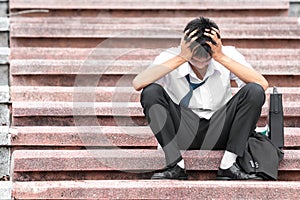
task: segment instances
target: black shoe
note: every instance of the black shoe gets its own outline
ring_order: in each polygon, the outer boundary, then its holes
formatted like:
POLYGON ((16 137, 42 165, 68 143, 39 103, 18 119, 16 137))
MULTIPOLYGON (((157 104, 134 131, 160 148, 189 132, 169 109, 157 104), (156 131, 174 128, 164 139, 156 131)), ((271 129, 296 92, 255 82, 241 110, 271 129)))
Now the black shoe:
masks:
POLYGON ((249 174, 243 171, 242 170, 237 164, 238 163, 234 163, 230 168, 224 170, 219 168, 218 172, 217 173, 217 180, 263 180, 262 178, 254 174, 249 174))
POLYGON ((175 167, 168 168, 165 170, 161 172, 154 173, 151 179, 168 179, 183 180, 187 180, 188 178, 188 176, 185 169, 183 169, 177 165, 173 166, 175 167))

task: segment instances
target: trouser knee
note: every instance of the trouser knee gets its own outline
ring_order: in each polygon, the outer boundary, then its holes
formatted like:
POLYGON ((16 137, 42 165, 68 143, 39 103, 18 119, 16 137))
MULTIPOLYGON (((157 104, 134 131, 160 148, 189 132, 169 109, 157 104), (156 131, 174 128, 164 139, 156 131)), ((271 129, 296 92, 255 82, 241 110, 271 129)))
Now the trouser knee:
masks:
POLYGON ((162 97, 164 97, 164 91, 163 87, 158 84, 154 83, 152 83, 144 88, 141 94, 141 103, 144 108, 147 105, 153 105, 159 102, 162 97))
POLYGON ((251 104, 252 106, 259 107, 263 106, 263 105, 265 101, 265 92, 262 86, 256 83, 248 83, 241 89, 245 90, 246 95, 247 99, 246 97, 247 102, 251 104))

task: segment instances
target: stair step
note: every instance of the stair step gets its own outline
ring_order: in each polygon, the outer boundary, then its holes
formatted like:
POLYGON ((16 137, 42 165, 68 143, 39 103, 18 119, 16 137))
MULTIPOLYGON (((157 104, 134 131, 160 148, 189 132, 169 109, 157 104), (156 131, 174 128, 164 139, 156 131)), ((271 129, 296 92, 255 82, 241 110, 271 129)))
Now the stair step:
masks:
MULTIPOLYGON (((141 106, 139 102, 13 102, 12 107, 12 114, 14 117, 35 116, 121 116, 142 117, 144 116, 141 106)), ((300 102, 284 102, 283 105, 284 113, 285 117, 299 117, 300 109, 300 102)), ((267 116, 268 114, 269 108, 266 102, 262 110, 262 116, 267 116)))
MULTIPOLYGON (((112 48, 165 48, 179 46, 181 34, 178 32, 176 32, 176 36, 172 38, 169 38, 169 35, 163 36, 168 38, 131 38, 117 38, 111 35, 110 38, 70 38, 31 38, 25 37, 11 38, 11 48, 20 47, 45 47, 58 48, 56 47, 65 48, 95 48, 99 47, 112 48)), ((283 38, 277 37, 279 34, 275 33, 274 37, 269 36, 265 36, 265 38, 260 38, 260 36, 255 36, 256 38, 250 36, 250 34, 248 38, 246 33, 237 33, 233 33, 242 38, 236 38, 235 35, 231 35, 235 38, 229 38, 223 37, 222 41, 224 45, 230 45, 234 46, 238 48, 278 48, 299 49, 300 40, 289 36, 283 36, 283 38)), ((294 37, 299 37, 299 33, 290 33, 290 35, 297 35, 294 37)), ((113 33, 119 33, 118 30, 113 33)), ((171 34, 175 33, 171 30, 171 34)), ((155 34, 150 33, 150 36, 155 34)), ((133 29, 132 32, 136 32, 133 29)))
MULTIPOLYGON (((40 146, 44 147, 48 146, 65 147, 71 146, 76 147, 83 147, 81 146, 89 147, 93 146, 102 147, 152 147, 156 147, 157 143, 149 126, 79 126, 75 127, 67 126, 33 126, 31 127, 13 127, 14 132, 11 143, 14 147, 19 146, 27 147, 40 146)), ((300 128, 284 127, 285 140, 284 147, 300 147, 300 128)))
MULTIPOLYGON (((95 102, 21 102, 13 102, 12 108, 13 124, 15 126, 93 126, 143 126, 147 125, 146 119, 144 117, 140 103, 136 102, 130 102, 126 103, 122 102, 103 102, 99 103, 95 102)), ((299 102, 284 102, 284 127, 299 127, 299 102)), ((258 126, 263 126, 267 123, 268 109, 267 102, 262 110, 262 114, 258 122, 258 126)))
MULTIPOLYGON (((86 60, 88 61, 80 60, 28 60, 12 60, 10 65, 11 69, 11 75, 73 75, 77 74, 86 75, 135 75, 139 73, 148 67, 152 62, 152 60, 94 60, 86 60)), ((253 68, 264 75, 300 75, 300 62, 297 60, 258 60, 251 60, 247 61, 253 66, 253 68)))
POLYGON ((109 115, 109 116, 113 115, 118 116, 139 116, 139 117, 143 116, 142 109, 139 102, 134 102, 75 102, 13 102, 13 114, 15 117, 30 116, 104 116, 109 115))
POLYGON ((269 199, 297 199, 300 195, 300 182, 288 182, 282 181, 278 182, 270 181, 265 182, 261 181, 177 181, 161 180, 157 181, 153 180, 101 180, 99 181, 57 181, 21 182, 15 182, 13 186, 13 198, 18 199, 105 199, 189 199, 222 199, 226 198, 235 199, 260 199, 265 196, 269 199))
MULTIPOLYGON (((26 38, 87 38, 91 39, 96 38, 122 38, 161 39, 180 39, 182 36, 182 32, 186 24, 172 24, 168 25, 164 24, 146 25, 142 26, 139 24, 119 24, 113 26, 109 24, 93 24, 92 26, 83 22, 78 24, 74 23, 63 24, 41 23, 12 23, 10 27, 10 37, 15 38, 19 37, 26 38)), ((242 24, 237 26, 231 25, 233 26, 224 25, 220 24, 220 29, 222 32, 222 39, 232 39, 236 40, 241 39, 264 39, 268 40, 275 39, 283 39, 285 40, 294 39, 300 40, 300 27, 296 24, 283 24, 279 26, 276 24, 242 24)))
MULTIPOLYGON (((48 24, 103 24, 118 25, 118 26, 127 24, 132 25, 136 24, 150 26, 148 25, 159 26, 162 24, 169 24, 172 26, 180 25, 184 26, 190 21, 197 17, 154 17, 156 18, 150 17, 101 17, 101 21, 96 17, 72 17, 72 20, 68 17, 62 17, 58 16, 54 18, 55 17, 44 17, 19 17, 10 19, 10 23, 27 23, 34 24, 34 23, 43 25, 48 24)), ((264 17, 246 17, 215 17, 211 18, 218 24, 227 25, 244 25, 263 24, 267 25, 274 24, 287 24, 296 25, 298 24, 297 17, 286 17, 282 16, 264 17)))
MULTIPOLYGON (((34 59, 41 60, 82 60, 90 59, 103 60, 111 60, 115 58, 119 60, 153 60, 163 49, 122 48, 60 48, 36 48, 17 47, 12 49, 10 56, 11 60, 18 59, 26 59, 30 60, 34 59)), ((255 48, 238 48, 237 50, 243 54, 247 60, 295 60, 300 59, 300 49, 281 49, 269 49, 263 48, 259 49, 255 48)))
POLYGON ((10 9, 65 9, 63 10, 70 9, 103 9, 142 10, 150 9, 169 10, 204 10, 211 9, 224 10, 253 9, 257 10, 266 9, 288 9, 289 7, 288 0, 269 0, 265 1, 257 0, 253 1, 241 0, 228 1, 224 0, 214 0, 212 1, 208 0, 196 1, 198 0, 181 1, 179 2, 171 0, 167 0, 161 1, 151 0, 146 2, 142 2, 138 0, 123 1, 107 0, 95 0, 91 1, 81 0, 75 0, 70 3, 67 1, 53 0, 49 1, 41 0, 28 0, 25 2, 21 0, 10 0, 10 9))
MULTIPOLYGON (((142 147, 156 147, 157 143, 149 127, 147 126, 81 126, 74 127, 68 126, 63 127, 45 126, 35 126, 31 127, 13 127, 15 133, 12 140, 11 144, 14 146, 63 146, 63 147, 70 146, 105 146, 109 147, 113 146, 142 147)), ((297 132, 292 130, 288 131, 293 139, 297 138, 297 132)), ((300 141, 299 144, 300 147, 300 141)))
MULTIPOLYGON (((160 17, 192 17, 199 16, 199 11, 203 16, 214 17, 240 17, 253 16, 251 17, 281 16, 285 17, 288 16, 289 3, 288 0, 280 0, 282 1, 270 0, 266 1, 256 0, 250 2, 245 0, 235 0, 230 2, 225 0, 220 1, 218 0, 211 1, 207 0, 203 1, 192 0, 181 2, 169 0, 165 1, 149 1, 142 3, 138 0, 124 1, 97 0, 92 2, 81 0, 72 1, 72 3, 62 2, 57 0, 53 0, 49 2, 42 0, 34 1, 30 0, 25 2, 18 0, 11 0, 9 5, 11 13, 18 13, 18 11, 33 10, 30 14, 22 13, 22 16, 39 17, 79 17, 77 16, 98 18, 105 17, 151 17, 155 18, 160 17), (80 14, 77 13, 80 9, 80 14)), ((15 17, 13 14, 11 18, 15 17)))
MULTIPOLYGON (((148 60, 152 60, 164 49, 152 49, 130 48, 50 48, 20 47, 15 47, 11 53, 11 59, 29 59, 29 60, 33 59, 65 60, 84 60, 88 59, 105 60, 121 59, 126 60, 140 60, 144 59, 148 60)), ((290 53, 296 56, 295 49, 289 49, 290 53)))
MULTIPOLYGON (((13 152, 12 158, 14 165, 14 173, 20 172, 59 171, 128 171, 151 171, 163 168, 165 164, 164 154, 162 150, 132 150, 115 148, 117 149, 103 150, 97 150, 93 149, 83 150, 17 150, 13 152)), ((186 162, 186 166, 187 170, 199 170, 203 171, 208 170, 217 170, 223 155, 223 151, 197 150, 188 150, 183 153, 183 157, 186 162)), ((280 163, 279 170, 290 171, 300 171, 300 150, 284 150, 284 158, 280 163)))
MULTIPOLYGON (((96 102, 128 102, 139 102, 140 96, 140 92, 135 91, 133 87, 41 87, 19 86, 13 86, 10 88, 11 94, 11 101, 54 101, 77 102, 89 101, 93 100, 96 102), (91 99, 92 95, 94 97, 91 99)), ((290 98, 294 99, 294 95, 298 94, 292 92, 299 92, 291 88, 291 96, 289 95, 290 98)), ((287 90, 278 88, 281 93, 287 90)))
MULTIPOLYGON (((45 74, 43 75, 36 75, 16 76, 12 76, 10 81, 11 85, 18 86, 51 86, 74 87, 75 85, 80 86, 78 81, 83 79, 86 80, 86 83, 82 82, 81 86, 99 86, 104 87, 102 86, 109 87, 132 87, 132 81, 136 75, 100 75, 102 76, 96 75, 67 75, 69 76, 63 75, 52 75, 50 76, 45 74)), ((268 81, 270 87, 276 86, 279 87, 300 87, 300 76, 286 75, 264 75, 268 81)))
MULTIPOLYGON (((27 101, 31 102, 38 101, 58 102, 56 101, 71 102, 84 102, 88 101, 103 102, 140 102, 140 92, 135 91, 133 87, 46 87, 38 86, 34 87, 28 86, 12 86, 10 89, 10 95, 11 101, 27 101)), ((278 92, 282 93, 283 101, 289 101, 296 102, 300 97, 300 88, 286 87, 277 87, 278 92)), ((267 97, 272 92, 273 88, 268 88, 266 92, 267 97)), ((237 88, 232 88, 232 93, 235 94, 239 89, 237 88)))

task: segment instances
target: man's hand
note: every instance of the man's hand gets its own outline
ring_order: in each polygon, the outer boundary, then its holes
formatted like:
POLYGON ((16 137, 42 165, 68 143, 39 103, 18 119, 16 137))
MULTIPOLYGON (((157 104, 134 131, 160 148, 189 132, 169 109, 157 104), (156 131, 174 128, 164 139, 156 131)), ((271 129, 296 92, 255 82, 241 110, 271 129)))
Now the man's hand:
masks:
POLYGON ((195 51, 200 45, 201 44, 195 44, 198 43, 194 40, 198 39, 198 36, 195 36, 191 38, 197 31, 197 29, 188 35, 186 34, 190 31, 188 29, 184 34, 184 35, 181 40, 180 47, 181 45, 181 51, 179 55, 181 57, 187 61, 189 61, 192 57, 195 51))
POLYGON ((212 27, 211 29, 205 29, 206 32, 203 34, 209 37, 214 41, 212 42, 206 42, 211 48, 213 52, 212 56, 215 60, 221 64, 234 74, 241 80, 247 83, 253 82, 261 85, 264 89, 265 91, 268 87, 268 83, 266 79, 259 73, 257 72, 253 69, 239 63, 225 55, 222 51, 222 43, 220 37, 220 31, 212 27))
POLYGON ((208 42, 210 41, 205 42, 211 47, 213 53, 212 54, 212 58, 213 58, 217 61, 223 57, 224 55, 222 51, 222 42, 220 36, 220 31, 217 29, 213 27, 210 28, 212 29, 205 29, 206 32, 203 34, 209 37, 214 41, 212 42, 208 42))

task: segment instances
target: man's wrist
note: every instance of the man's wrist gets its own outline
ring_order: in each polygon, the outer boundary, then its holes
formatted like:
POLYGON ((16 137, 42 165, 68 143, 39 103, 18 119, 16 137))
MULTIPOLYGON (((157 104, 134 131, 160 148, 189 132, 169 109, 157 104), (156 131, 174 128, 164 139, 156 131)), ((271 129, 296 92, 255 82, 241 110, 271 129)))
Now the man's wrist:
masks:
POLYGON ((228 63, 232 61, 232 59, 224 54, 221 55, 214 58, 217 62, 222 63, 228 63))
POLYGON ((188 61, 189 59, 188 60, 187 56, 183 55, 181 53, 176 56, 179 62, 183 62, 183 63, 188 61))
POLYGON ((175 56, 176 64, 178 64, 178 66, 182 65, 183 64, 188 61, 188 60, 179 54, 180 55, 175 56))

